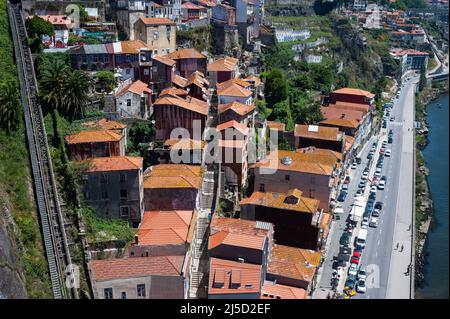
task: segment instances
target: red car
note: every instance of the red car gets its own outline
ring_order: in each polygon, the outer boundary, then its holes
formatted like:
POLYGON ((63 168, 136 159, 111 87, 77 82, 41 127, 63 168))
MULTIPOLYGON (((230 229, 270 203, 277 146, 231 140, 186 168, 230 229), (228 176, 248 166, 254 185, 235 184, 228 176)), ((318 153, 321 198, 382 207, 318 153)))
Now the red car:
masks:
POLYGON ((361 255, 362 254, 358 251, 354 251, 353 255, 351 259, 351 263, 359 264, 361 255))
POLYGON ((346 176, 344 180, 344 184, 346 184, 350 183, 350 176, 346 176))
POLYGON ((383 147, 381 148, 379 153, 382 154, 385 152, 385 148, 383 147))

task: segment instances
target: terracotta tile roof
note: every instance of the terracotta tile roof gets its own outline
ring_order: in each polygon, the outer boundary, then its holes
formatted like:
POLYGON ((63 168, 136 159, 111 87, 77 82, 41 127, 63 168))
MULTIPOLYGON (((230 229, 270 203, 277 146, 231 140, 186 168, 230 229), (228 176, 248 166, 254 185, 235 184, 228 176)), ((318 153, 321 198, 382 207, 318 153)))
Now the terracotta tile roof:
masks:
POLYGON ((172 66, 176 64, 176 61, 171 59, 166 55, 155 55, 157 56, 153 56, 152 59, 169 66, 172 66))
POLYGON ((429 53, 420 51, 413 49, 408 49, 394 48, 392 49, 391 50, 391 54, 395 55, 396 56, 410 55, 419 55, 417 56, 423 55, 428 56, 428 54, 429 53))
POLYGON ((182 164, 159 164, 147 169, 144 175, 144 188, 154 188, 160 189, 169 188, 193 188, 200 189, 202 181, 202 170, 200 166, 194 166, 182 164))
POLYGON ((101 157, 93 158, 82 162, 86 162, 89 165, 86 172, 101 172, 116 171, 135 170, 142 169, 143 161, 143 157, 118 156, 111 157, 101 157))
POLYGON ((131 92, 136 94, 141 95, 145 93, 151 94, 153 92, 149 89, 147 84, 139 80, 137 80, 126 86, 119 91, 115 93, 115 96, 118 97, 123 95, 127 92, 131 92))
POLYGON ((217 94, 220 96, 224 96, 243 97, 248 97, 252 95, 251 91, 246 89, 239 85, 234 83, 231 84, 221 89, 217 89, 217 94))
POLYGON ((286 125, 284 123, 273 121, 267 121, 267 127, 269 127, 269 129, 276 129, 280 131, 285 131, 285 129, 286 125))
POLYGON ((173 21, 169 19, 165 18, 149 18, 141 17, 140 20, 142 20, 145 25, 175 25, 177 24, 173 21))
POLYGON ((53 25, 63 25, 67 27, 68 27, 72 24, 72 20, 71 17, 66 16, 62 15, 41 15, 37 16, 45 20, 53 25))
POLYGON ((214 72, 222 71, 229 72, 233 71, 237 66, 239 60, 231 57, 223 57, 225 58, 218 59, 215 61, 207 65, 207 71, 214 72))
POLYGON ((315 160, 319 162, 328 164, 330 165, 334 165, 334 163, 342 161, 343 157, 342 153, 338 152, 328 149, 318 148, 313 146, 309 146, 311 147, 300 148, 296 150, 296 152, 304 154, 306 159, 311 161, 315 160), (308 159, 307 156, 311 156, 308 159))
POLYGON ((329 119, 321 121, 320 124, 327 124, 341 127, 356 128, 354 129, 358 128, 359 124, 357 120, 352 119, 338 118, 332 118, 334 119, 329 119))
POLYGON ((231 246, 242 247, 259 250, 264 250, 265 237, 259 236, 226 232, 228 231, 220 231, 210 235, 208 242, 208 249, 210 250, 215 248, 220 245, 226 245, 231 246))
MULTIPOLYGON (((320 175, 331 175, 333 171, 334 163, 336 163, 335 157, 330 155, 326 156, 316 153, 304 153, 288 151, 278 150, 277 152, 273 152, 268 154, 265 160, 263 160, 253 165, 254 168, 259 168, 276 169, 284 171, 295 171, 320 175), (283 164, 284 160, 288 158, 292 159, 292 163, 283 164)), ((260 174, 264 174, 263 170, 260 174)))
POLYGON ((255 105, 253 104, 249 105, 241 103, 237 101, 233 101, 233 102, 225 104, 220 104, 219 107, 219 113, 221 114, 229 110, 230 110, 239 115, 243 116, 255 110, 255 105))
POLYGON ((294 287, 279 284, 275 284, 271 282, 266 281, 263 285, 261 291, 261 295, 260 299, 306 299, 307 293, 305 289, 294 287))
POLYGON ((162 245, 181 244, 186 242, 189 228, 192 220, 193 211, 148 211, 144 213, 138 232, 138 245, 162 245))
POLYGON ((122 140, 123 136, 117 133, 110 130, 85 130, 65 137, 66 142, 70 145, 73 144, 87 143, 106 142, 116 142, 122 140))
POLYGON ((353 145, 355 140, 354 137, 350 136, 347 136, 346 134, 345 139, 345 150, 348 151, 349 151, 352 146, 353 145))
POLYGON ((185 59, 206 59, 207 57, 193 48, 188 48, 184 49, 180 49, 169 54, 168 55, 169 58, 174 60, 185 59))
POLYGON ((294 135, 296 137, 316 139, 335 141, 341 140, 341 136, 338 128, 321 126, 315 125, 305 125, 295 124, 294 135))
POLYGON ((141 49, 150 50, 150 47, 144 42, 140 40, 127 40, 129 41, 124 41, 120 42, 121 46, 121 53, 135 54, 139 53, 141 49))
POLYGON ((197 86, 202 89, 206 89, 206 86, 209 86, 209 81, 204 77, 203 73, 199 72, 200 71, 195 71, 189 76, 186 82, 185 86, 189 86, 189 85, 193 84, 197 86))
POLYGON ((263 228, 258 227, 257 221, 246 220, 233 218, 223 217, 217 217, 217 215, 213 215, 210 226, 210 233, 214 234, 222 231, 230 233, 243 234, 254 236, 264 237, 268 235, 268 230, 263 228))
POLYGON ((208 113, 208 103, 197 99, 192 98, 184 99, 177 96, 166 95, 158 98, 153 105, 160 107, 164 107, 166 105, 174 105, 200 114, 207 115, 208 113))
POLYGON ((369 111, 369 105, 365 104, 357 103, 353 103, 347 102, 337 101, 336 104, 331 104, 328 106, 337 109, 351 110, 363 112, 363 114, 367 114, 369 111))
POLYGON ((300 212, 302 213, 315 214, 318 210, 320 200, 301 196, 302 192, 297 189, 295 191, 284 194, 283 193, 265 192, 253 192, 251 196, 240 201, 240 205, 254 205, 275 208, 286 210, 300 212))
POLYGON ((187 138, 184 138, 180 139, 168 139, 164 142, 164 146, 168 147, 170 149, 184 149, 188 150, 199 149, 203 149, 205 146, 205 141, 194 140, 187 138))
POLYGON ((244 81, 254 84, 255 87, 257 87, 262 83, 260 78, 253 75, 249 76, 243 79, 244 81))
POLYGON ((299 248, 286 246, 283 245, 273 244, 271 259, 268 263, 267 273, 287 278, 291 278, 310 282, 314 276, 316 269, 320 264, 321 256, 320 252, 316 252, 312 250, 303 249, 299 248))
POLYGON ((134 278, 154 275, 177 276, 181 274, 184 256, 159 256, 157 257, 122 258, 98 260, 93 260, 90 262, 92 273, 93 281, 105 281, 119 279, 134 278))
POLYGON ((121 130, 127 128, 126 124, 124 124, 120 122, 103 118, 103 119, 81 123, 82 126, 86 127, 95 128, 99 128, 107 130, 121 130))
POLYGON ((250 83, 238 78, 234 78, 220 83, 217 83, 217 90, 224 90, 230 86, 234 84, 241 86, 243 88, 247 89, 252 86, 251 85, 250 83))
POLYGON ((370 92, 361 89, 353 88, 341 88, 330 93, 346 94, 351 95, 363 96, 369 98, 373 98, 376 96, 370 92))
MULTIPOLYGON (((232 128, 236 130, 242 134, 246 136, 247 136, 249 132, 249 128, 245 125, 234 120, 230 120, 221 124, 216 127, 217 131, 221 132, 222 131, 232 128)), ((221 136, 224 137, 225 137, 225 135, 221 136)))
POLYGON ((181 7, 184 9, 189 9, 202 10, 206 10, 206 8, 202 6, 197 5, 191 2, 185 2, 183 3, 182 3, 181 7))
POLYGON ((325 119, 338 119, 343 118, 341 119, 355 120, 359 122, 363 119, 364 115, 364 112, 356 110, 338 108, 334 107, 335 105, 333 104, 328 105, 330 106, 323 106, 321 107, 321 111, 325 119))
POLYGON ((232 294, 259 293, 261 286, 261 265, 257 265, 249 264, 214 258, 210 258, 210 263, 209 284, 208 293, 209 295, 222 294, 232 294), (235 286, 230 285, 234 282, 235 286))
POLYGON ((159 97, 161 97, 165 95, 180 96, 186 95, 189 93, 185 90, 180 88, 172 87, 170 87, 165 89, 160 92, 159 97))
POLYGON ((172 79, 173 84, 177 85, 178 86, 183 88, 186 87, 187 79, 184 78, 179 75, 175 74, 172 79))

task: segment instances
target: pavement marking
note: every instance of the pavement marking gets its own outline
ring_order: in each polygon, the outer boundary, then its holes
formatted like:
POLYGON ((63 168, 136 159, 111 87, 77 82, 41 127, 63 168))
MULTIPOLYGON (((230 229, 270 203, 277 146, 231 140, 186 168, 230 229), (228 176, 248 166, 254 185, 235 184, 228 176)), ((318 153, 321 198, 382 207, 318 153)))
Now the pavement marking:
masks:
POLYGON ((377 244, 379 245, 380 244, 380 240, 379 238, 377 244))

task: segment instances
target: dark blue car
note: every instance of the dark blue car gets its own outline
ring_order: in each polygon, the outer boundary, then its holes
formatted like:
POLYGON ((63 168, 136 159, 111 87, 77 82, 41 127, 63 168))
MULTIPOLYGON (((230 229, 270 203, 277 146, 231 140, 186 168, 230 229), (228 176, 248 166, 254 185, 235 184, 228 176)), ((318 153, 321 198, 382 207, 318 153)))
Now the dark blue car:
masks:
POLYGON ((346 201, 345 200, 345 199, 347 195, 347 191, 342 190, 339 195, 337 200, 340 202, 346 201))

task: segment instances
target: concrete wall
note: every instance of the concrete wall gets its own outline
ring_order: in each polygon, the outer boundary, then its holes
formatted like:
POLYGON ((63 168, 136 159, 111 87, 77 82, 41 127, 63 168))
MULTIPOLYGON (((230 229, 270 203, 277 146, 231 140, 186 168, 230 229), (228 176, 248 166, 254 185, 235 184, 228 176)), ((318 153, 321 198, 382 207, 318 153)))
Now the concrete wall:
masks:
POLYGON ((145 25, 142 20, 138 20, 133 24, 134 28, 135 38, 140 40, 144 42, 152 49, 154 54, 165 54, 170 53, 175 51, 176 43, 176 26, 156 25, 155 26, 145 25), (167 28, 171 29, 167 32, 167 28))
POLYGON ((144 191, 144 203, 145 211, 156 210, 193 210, 195 207, 196 198, 198 190, 194 188, 167 188, 153 189, 145 188, 144 191))
POLYGON ((126 93, 116 98, 116 112, 123 118, 136 118, 147 119, 149 115, 148 97, 145 93, 143 98, 138 94, 131 92, 126 92, 126 93), (128 100, 130 100, 131 106, 126 105, 128 100))

